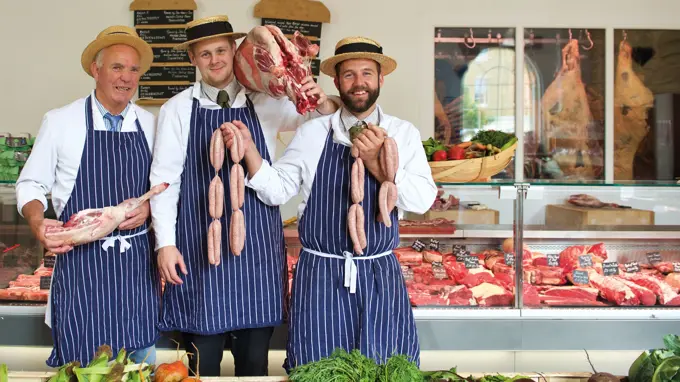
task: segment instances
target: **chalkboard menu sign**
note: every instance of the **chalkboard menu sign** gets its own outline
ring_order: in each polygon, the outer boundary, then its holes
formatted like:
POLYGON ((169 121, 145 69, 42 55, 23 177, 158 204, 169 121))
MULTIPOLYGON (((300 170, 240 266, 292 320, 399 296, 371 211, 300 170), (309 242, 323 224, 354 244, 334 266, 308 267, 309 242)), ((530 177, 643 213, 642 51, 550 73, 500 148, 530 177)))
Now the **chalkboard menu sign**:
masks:
POLYGON ((134 0, 130 6, 130 10, 134 12, 134 22, 137 32, 141 38, 151 45, 154 55, 154 59, 150 69, 140 79, 137 103, 141 105, 155 105, 160 106, 175 95, 187 88, 196 80, 197 75, 196 68, 192 66, 186 51, 173 50, 174 46, 187 40, 185 28, 186 24, 194 20, 194 12, 197 7, 194 0, 134 0))
POLYGON ((291 20, 268 18, 263 18, 261 25, 273 25, 278 27, 284 35, 293 35, 297 31, 309 38, 312 37, 321 38, 321 34, 322 22, 314 22, 295 20, 291 20))
POLYGON ((184 27, 180 28, 137 28, 137 32, 141 38, 150 44, 178 44, 186 41, 187 39, 184 27))
POLYGON ((175 50, 170 47, 154 47, 152 48, 154 56, 153 64, 180 63, 189 63, 190 61, 188 55, 186 51, 175 50))
MULTIPOLYGON (((300 33, 312 43, 321 46, 321 41, 322 23, 330 23, 330 12, 326 6, 320 1, 314 0, 261 0, 254 8, 254 16, 261 19, 261 26, 272 25, 278 27, 289 39, 292 38, 296 31, 300 33)), ((319 68, 322 58, 317 56, 311 63, 312 76, 316 82, 320 72, 319 68)))
POLYGON ((141 77, 140 81, 163 81, 167 82, 178 81, 196 82, 196 69, 192 66, 152 66, 150 70, 141 77))
POLYGON ((191 86, 191 84, 179 85, 143 85, 139 84, 139 99, 159 99, 166 100, 171 98, 182 91, 191 86))
POLYGON ((135 25, 176 25, 178 24, 183 25, 194 20, 194 15, 192 10, 141 10, 139 11, 134 11, 135 25))

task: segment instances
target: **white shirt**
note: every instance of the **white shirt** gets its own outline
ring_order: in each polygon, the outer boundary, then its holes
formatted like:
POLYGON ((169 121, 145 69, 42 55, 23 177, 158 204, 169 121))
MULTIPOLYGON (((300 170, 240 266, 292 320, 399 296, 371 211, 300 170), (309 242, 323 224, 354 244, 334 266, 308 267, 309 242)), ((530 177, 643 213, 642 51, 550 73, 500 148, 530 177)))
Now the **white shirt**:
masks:
MULTIPOLYGON (((209 109, 220 109, 220 106, 210 99, 202 92, 200 82, 176 95, 163 105, 159 113, 156 143, 151 170, 150 181, 152 186, 164 182, 171 184, 164 192, 151 198, 151 211, 156 239, 156 250, 163 247, 176 245, 175 235, 181 182, 189 137, 193 98, 198 99, 200 106, 209 109)), ((235 98, 230 94, 231 108, 246 107, 246 93, 250 97, 259 120, 268 150, 273 159, 276 152, 276 137, 278 132, 293 130, 308 119, 322 116, 318 111, 310 112, 303 116, 297 113, 295 106, 288 98, 275 99, 263 93, 250 92, 239 84, 239 90, 235 98)))
MULTIPOLYGON (((17 200, 17 208, 20 214, 27 203, 33 200, 38 200, 43 204, 45 212, 48 205, 46 196, 50 191, 55 213, 60 216, 72 192, 79 169, 86 136, 85 97, 63 107, 51 110, 45 114, 31 153, 17 181, 15 188, 17 200)), ((155 127, 155 118, 153 114, 134 104, 130 104, 130 108, 123 120, 121 132, 133 132, 137 129, 135 121, 139 118, 141 126, 150 149, 153 150, 155 127)), ((104 118, 93 101, 92 110, 94 129, 101 131, 107 130, 104 118)), ((94 91, 90 95, 95 98, 94 91)))
MULTIPOLYGON (((318 164, 321 157, 330 126, 332 126, 334 141, 351 147, 348 129, 352 126, 343 127, 340 116, 344 108, 340 108, 336 113, 307 122, 300 127, 280 159, 271 166, 264 160, 261 168, 249 181, 247 185, 256 191, 260 200, 269 205, 282 205, 303 190, 303 201, 298 208, 298 218, 302 216, 311 191, 318 164)), ((398 194, 397 206, 401 212, 406 211, 422 214, 429 210, 436 197, 437 190, 422 144, 420 133, 411 123, 383 113, 379 105, 377 116, 381 127, 387 130, 388 136, 394 139, 398 147, 399 165, 395 178, 398 194)))

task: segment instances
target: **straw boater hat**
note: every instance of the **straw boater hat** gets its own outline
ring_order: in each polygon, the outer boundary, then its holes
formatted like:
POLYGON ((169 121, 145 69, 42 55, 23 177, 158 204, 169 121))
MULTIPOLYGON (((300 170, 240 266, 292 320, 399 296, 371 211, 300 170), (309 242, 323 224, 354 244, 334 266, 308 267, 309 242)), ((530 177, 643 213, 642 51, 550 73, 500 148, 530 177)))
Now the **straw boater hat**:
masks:
POLYGON ((186 28, 187 41, 184 42, 175 46, 174 49, 179 50, 186 50, 190 45, 199 41, 222 36, 237 39, 244 37, 247 33, 234 32, 232 26, 229 22, 227 15, 221 16, 214 16, 200 19, 187 23, 186 28))
POLYGON ((335 68, 337 64, 345 60, 361 58, 374 60, 381 65, 381 74, 386 75, 390 73, 396 69, 397 64, 395 60, 383 54, 383 50, 379 43, 371 39, 363 37, 349 37, 339 41, 336 45, 335 50, 335 55, 323 61, 320 66, 320 70, 328 76, 335 77, 336 73, 335 68))
POLYGON ((153 59, 153 51, 149 44, 139 37, 135 29, 125 26, 116 25, 105 29, 97 35, 97 38, 88 45, 83 52, 81 58, 81 64, 86 73, 92 76, 90 69, 91 64, 94 60, 98 52, 104 48, 118 44, 124 44, 133 47, 139 53, 140 59, 140 69, 142 74, 149 70, 153 59))

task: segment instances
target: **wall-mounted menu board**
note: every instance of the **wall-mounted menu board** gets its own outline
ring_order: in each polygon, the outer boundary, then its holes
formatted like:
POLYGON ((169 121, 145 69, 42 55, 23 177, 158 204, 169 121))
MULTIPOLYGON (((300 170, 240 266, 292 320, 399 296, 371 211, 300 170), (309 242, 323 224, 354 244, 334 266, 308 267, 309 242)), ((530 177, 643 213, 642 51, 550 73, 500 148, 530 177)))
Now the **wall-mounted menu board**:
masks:
MULTIPOLYGON (((261 25, 272 25, 277 26, 290 40, 295 32, 298 31, 316 45, 321 45, 321 37, 322 23, 330 23, 330 12, 324 4, 316 0, 261 0, 255 7, 253 16, 262 18, 261 25)), ((314 80, 317 81, 320 72, 319 70, 321 59, 319 56, 311 62, 311 67, 314 80)))
POLYGON ((197 7, 194 0, 134 0, 130 5, 130 10, 134 12, 134 24, 139 36, 152 46, 154 57, 151 69, 140 78, 137 104, 160 106, 175 95, 187 88, 196 80, 196 68, 192 66, 186 51, 173 50, 174 46, 187 40, 185 29, 187 23, 194 20, 194 12, 197 7))

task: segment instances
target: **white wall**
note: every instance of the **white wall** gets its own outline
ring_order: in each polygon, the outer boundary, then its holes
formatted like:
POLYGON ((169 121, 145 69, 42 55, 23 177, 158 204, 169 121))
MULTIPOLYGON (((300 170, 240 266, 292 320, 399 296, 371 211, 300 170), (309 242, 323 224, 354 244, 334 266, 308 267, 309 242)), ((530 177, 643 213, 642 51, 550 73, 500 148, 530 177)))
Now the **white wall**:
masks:
MULTIPOLYGON (((423 139, 433 134, 434 28, 450 26, 467 27, 523 27, 640 28, 680 29, 680 3, 676 0, 581 0, 559 1, 550 0, 478 1, 427 0, 423 1, 368 0, 325 0, 324 4, 331 10, 331 23, 323 25, 320 58, 331 56, 337 40, 350 35, 363 35, 379 40, 386 53, 394 57, 400 66, 387 78, 379 101, 387 112, 411 121, 420 128, 423 139)), ((3 47, 3 58, 0 62, 0 74, 5 88, 0 97, 0 131, 37 133, 42 115, 49 109, 61 106, 87 94, 93 86, 93 80, 80 69, 80 56, 85 46, 105 27, 112 24, 133 25, 133 13, 128 9, 131 0, 94 1, 90 0, 0 0, 0 10, 4 23, 0 24, 3 47)), ((252 14, 257 0, 197 0, 196 17, 227 13, 236 29, 246 31, 260 23, 252 14)), ((327 93, 336 94, 331 79, 322 74, 320 83, 327 93)), ((283 219, 293 216, 297 198, 284 207, 283 219)), ((149 111, 157 113, 158 108, 150 106, 149 111)))

